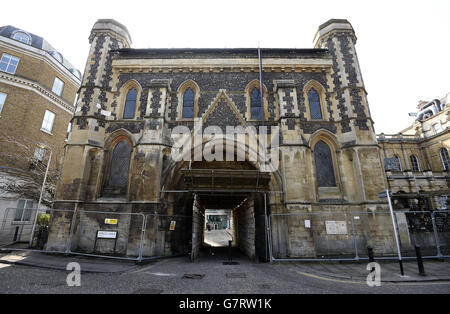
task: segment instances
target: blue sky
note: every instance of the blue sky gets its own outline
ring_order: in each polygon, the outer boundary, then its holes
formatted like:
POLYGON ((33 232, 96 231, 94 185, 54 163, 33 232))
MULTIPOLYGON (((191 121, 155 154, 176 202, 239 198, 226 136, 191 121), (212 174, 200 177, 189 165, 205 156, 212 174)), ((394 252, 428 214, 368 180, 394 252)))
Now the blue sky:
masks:
POLYGON ((98 18, 113 18, 125 25, 132 36, 132 48, 213 47, 222 48, 251 47, 310 48, 315 33, 319 25, 332 18, 346 18, 353 24, 358 40, 356 47, 368 96, 370 109, 377 133, 395 133, 408 126, 412 121, 407 112, 415 112, 418 101, 440 98, 450 91, 450 0, 406 1, 401 0, 357 1, 289 1, 285 0, 259 1, 230 0, 224 1, 136 1, 132 0, 86 1, 60 1, 46 0, 34 1, 16 0, 11 4, 18 8, 2 16, 1 25, 13 25, 46 38, 66 58, 83 72, 89 48, 88 37, 92 26, 98 18))

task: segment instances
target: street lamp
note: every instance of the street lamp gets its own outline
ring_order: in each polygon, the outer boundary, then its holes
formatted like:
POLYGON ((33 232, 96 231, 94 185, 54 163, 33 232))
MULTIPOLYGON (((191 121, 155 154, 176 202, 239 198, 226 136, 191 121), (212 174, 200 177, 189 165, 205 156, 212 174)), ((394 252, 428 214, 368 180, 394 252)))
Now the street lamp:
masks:
POLYGON ((37 219, 40 207, 42 201, 43 193, 45 186, 46 180, 48 173, 49 168, 52 156, 52 150, 47 147, 43 145, 40 145, 40 148, 46 148, 50 150, 50 155, 48 160, 46 169, 45 173, 44 178, 41 189, 39 200, 36 212, 34 219, 33 226, 31 232, 29 244, 29 247, 33 246, 32 245, 33 240, 33 236, 35 231, 37 219))

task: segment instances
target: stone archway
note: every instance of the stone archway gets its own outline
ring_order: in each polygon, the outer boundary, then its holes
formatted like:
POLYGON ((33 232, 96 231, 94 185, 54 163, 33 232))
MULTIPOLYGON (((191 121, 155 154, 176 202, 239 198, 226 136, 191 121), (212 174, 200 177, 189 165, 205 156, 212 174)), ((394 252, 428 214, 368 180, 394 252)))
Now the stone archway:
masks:
POLYGON ((270 209, 264 206, 270 202, 264 199, 264 193, 269 194, 273 191, 282 191, 281 173, 278 169, 271 173, 265 173, 258 170, 258 163, 250 162, 247 157, 245 161, 208 161, 204 160, 195 162, 185 161, 171 162, 163 172, 161 179, 160 202, 164 205, 167 215, 192 215, 192 220, 190 228, 192 232, 190 236, 185 232, 182 238, 184 246, 191 245, 191 253, 196 257, 203 240, 202 230, 204 223, 201 217, 205 210, 214 208, 229 209, 233 212, 234 222, 233 234, 234 244, 252 260, 258 259, 267 260, 268 254, 268 244, 266 231, 267 215, 270 209))

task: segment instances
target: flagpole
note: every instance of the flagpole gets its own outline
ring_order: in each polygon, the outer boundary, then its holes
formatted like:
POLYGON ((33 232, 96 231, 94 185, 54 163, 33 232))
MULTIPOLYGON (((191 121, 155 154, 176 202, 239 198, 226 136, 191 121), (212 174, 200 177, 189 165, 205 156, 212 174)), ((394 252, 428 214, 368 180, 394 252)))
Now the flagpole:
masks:
MULTIPOLYGON (((259 68, 259 72, 260 92, 260 102, 262 110, 262 125, 264 128, 265 122, 265 114, 263 98, 263 92, 262 73, 262 55, 261 50, 258 43, 258 54, 259 68)), ((264 170, 266 166, 266 138, 267 134, 265 132, 264 137, 263 144, 264 164, 264 170)))

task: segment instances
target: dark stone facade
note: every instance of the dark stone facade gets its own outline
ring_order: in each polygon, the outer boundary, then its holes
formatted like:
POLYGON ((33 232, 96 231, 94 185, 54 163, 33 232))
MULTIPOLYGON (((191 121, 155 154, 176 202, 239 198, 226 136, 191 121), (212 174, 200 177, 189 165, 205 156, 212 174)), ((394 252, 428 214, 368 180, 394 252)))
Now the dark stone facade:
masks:
MULTIPOLYGON (((177 109, 179 101, 177 91, 183 82, 190 80, 194 81, 200 87, 200 95, 198 103, 198 112, 197 117, 203 116, 223 88, 227 95, 233 102, 241 115, 245 119, 247 109, 245 89, 249 83, 258 79, 258 73, 224 72, 220 73, 124 73, 119 75, 119 81, 115 89, 119 90, 127 81, 134 79, 143 87, 140 100, 141 106, 139 110, 140 114, 137 120, 143 119, 148 93, 152 80, 170 80, 170 101, 169 105, 170 117, 170 127, 177 125, 185 125, 191 128, 194 123, 189 121, 177 121, 177 109)), ((317 122, 313 124, 300 122, 306 120, 306 109, 303 89, 307 82, 314 80, 323 85, 325 89, 329 90, 327 83, 326 73, 305 72, 299 73, 268 72, 263 74, 263 82, 268 91, 267 102, 269 115, 266 120, 266 124, 270 122, 275 122, 275 113, 277 109, 277 97, 274 87, 274 80, 294 80, 295 86, 286 90, 290 93, 295 90, 297 94, 297 105, 293 101, 293 97, 288 94, 284 97, 287 102, 288 110, 286 123, 291 131, 298 125, 306 134, 311 134, 322 127, 335 134, 337 129, 334 124, 317 122), (296 116, 293 112, 294 106, 299 108, 300 115, 296 116)), ((160 95, 158 89, 154 89, 151 106, 150 116, 156 116, 159 108, 160 95)), ((331 121, 334 121, 330 100, 329 93, 325 93, 326 106, 331 121)), ((258 126, 263 123, 256 121, 248 121, 249 124, 258 126)), ((117 113, 113 114, 117 120, 117 113)))

